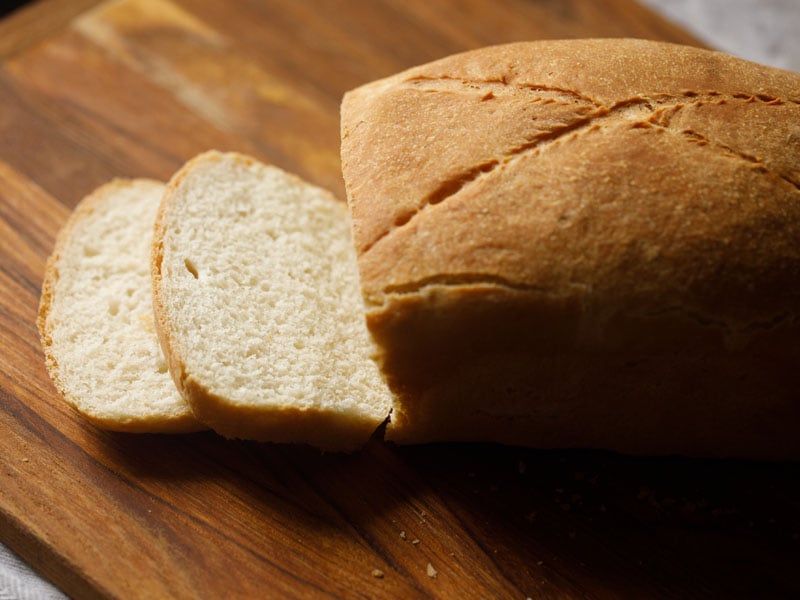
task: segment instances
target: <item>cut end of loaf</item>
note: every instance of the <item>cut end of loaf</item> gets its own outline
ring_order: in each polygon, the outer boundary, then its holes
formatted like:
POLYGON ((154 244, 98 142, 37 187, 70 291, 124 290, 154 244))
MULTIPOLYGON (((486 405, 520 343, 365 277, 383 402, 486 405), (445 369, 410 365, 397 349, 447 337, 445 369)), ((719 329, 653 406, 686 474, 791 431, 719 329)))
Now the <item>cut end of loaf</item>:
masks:
POLYGON ((373 348, 366 327, 346 206, 332 195, 274 167, 241 155, 210 152, 195 158, 175 175, 165 195, 157 222, 153 268, 157 325, 174 378, 199 418, 224 436, 270 441, 308 443, 329 449, 352 449, 365 442, 390 411, 390 395, 372 358, 373 348))

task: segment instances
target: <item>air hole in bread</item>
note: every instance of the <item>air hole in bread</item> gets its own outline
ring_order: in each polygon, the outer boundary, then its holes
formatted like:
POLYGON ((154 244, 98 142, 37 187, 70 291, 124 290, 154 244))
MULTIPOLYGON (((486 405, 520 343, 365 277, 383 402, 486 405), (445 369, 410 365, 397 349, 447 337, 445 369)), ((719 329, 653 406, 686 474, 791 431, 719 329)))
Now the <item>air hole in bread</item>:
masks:
POLYGON ((116 299, 111 299, 108 304, 108 311, 111 316, 116 316, 119 311, 120 302, 116 299))
POLYGON ((192 275, 196 280, 199 277, 197 268, 192 261, 188 258, 184 259, 184 264, 188 272, 192 274, 192 275))

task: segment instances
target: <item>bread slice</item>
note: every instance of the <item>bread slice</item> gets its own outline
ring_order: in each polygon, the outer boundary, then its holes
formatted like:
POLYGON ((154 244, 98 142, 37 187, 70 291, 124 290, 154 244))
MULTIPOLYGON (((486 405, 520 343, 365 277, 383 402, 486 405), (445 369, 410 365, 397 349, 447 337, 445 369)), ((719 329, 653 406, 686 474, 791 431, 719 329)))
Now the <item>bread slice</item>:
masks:
POLYGON ((165 186, 155 181, 140 180, 116 180, 100 188, 80 202, 60 233, 46 267, 38 318, 38 327, 49 373, 56 387, 68 404, 99 427, 123 432, 189 432, 205 428, 193 415, 173 384, 154 329, 151 281, 148 268, 154 220, 165 186))
POLYGON ((188 162, 171 180, 157 219, 152 264, 157 329, 175 381, 200 419, 224 436, 276 442, 306 443, 328 450, 351 450, 365 443, 390 412, 391 397, 371 356, 374 350, 366 328, 347 208, 329 193, 284 172, 243 155, 208 152, 188 162))
POLYGON ((407 443, 452 440, 481 440, 541 447, 594 447, 639 454, 676 454, 800 459, 800 291, 800 74, 765 67, 716 52, 664 43, 630 39, 522 42, 453 55, 348 92, 342 103, 342 160, 369 326, 379 346, 378 360, 396 397, 386 439, 407 443))

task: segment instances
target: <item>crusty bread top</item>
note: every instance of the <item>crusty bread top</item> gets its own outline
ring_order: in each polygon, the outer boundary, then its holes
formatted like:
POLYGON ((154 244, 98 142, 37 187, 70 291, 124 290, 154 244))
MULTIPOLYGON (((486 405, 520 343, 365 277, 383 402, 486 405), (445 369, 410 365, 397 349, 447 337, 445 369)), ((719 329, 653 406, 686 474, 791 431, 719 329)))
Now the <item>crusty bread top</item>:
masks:
POLYGON ((152 265, 157 327, 176 383, 188 399, 198 417, 224 436, 283 442, 305 442, 330 450, 349 450, 365 442, 390 412, 390 395, 371 357, 373 348, 366 329, 347 208, 327 192, 273 167, 236 153, 208 152, 188 162, 172 179, 158 215, 152 265))
POLYGON ((465 289, 485 286, 580 300, 588 311, 675 311, 731 329, 765 326, 796 316, 800 292, 793 284, 800 276, 800 75, 747 62, 718 52, 642 40, 569 40, 511 44, 458 54, 367 85, 346 94, 342 107, 342 161, 365 297, 370 309, 379 310, 388 299, 424 293, 427 288, 465 289))
POLYGON ((149 262, 153 223, 165 186, 157 181, 141 180, 116 180, 101 187, 81 201, 60 233, 45 271, 38 322, 47 368, 57 388, 67 402, 81 414, 102 428, 130 432, 185 432, 203 429, 177 391, 170 377, 154 330, 149 262))

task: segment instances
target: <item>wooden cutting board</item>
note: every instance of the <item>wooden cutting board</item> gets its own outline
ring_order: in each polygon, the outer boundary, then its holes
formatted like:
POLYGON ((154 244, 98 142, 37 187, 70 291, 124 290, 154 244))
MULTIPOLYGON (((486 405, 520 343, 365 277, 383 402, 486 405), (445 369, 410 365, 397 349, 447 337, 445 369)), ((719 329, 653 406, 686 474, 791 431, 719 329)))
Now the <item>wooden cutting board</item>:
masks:
POLYGON ((162 598, 351 597, 388 598, 735 598, 800 596, 800 469, 797 465, 667 459, 635 459, 594 452, 548 452, 474 444, 398 448, 376 440, 353 456, 323 455, 312 449, 223 440, 210 432, 185 436, 125 435, 102 432, 86 424, 61 403, 46 375, 34 322, 45 260, 70 209, 90 190, 116 176, 168 178, 186 159, 209 148, 247 152, 343 194, 338 154, 338 106, 343 92, 362 83, 453 52, 505 41, 554 37, 633 36, 697 43, 631 1, 413 0, 215 2, 211 0, 123 0, 108 2, 44 1, 0 24, 0 539, 74 597, 162 598))

